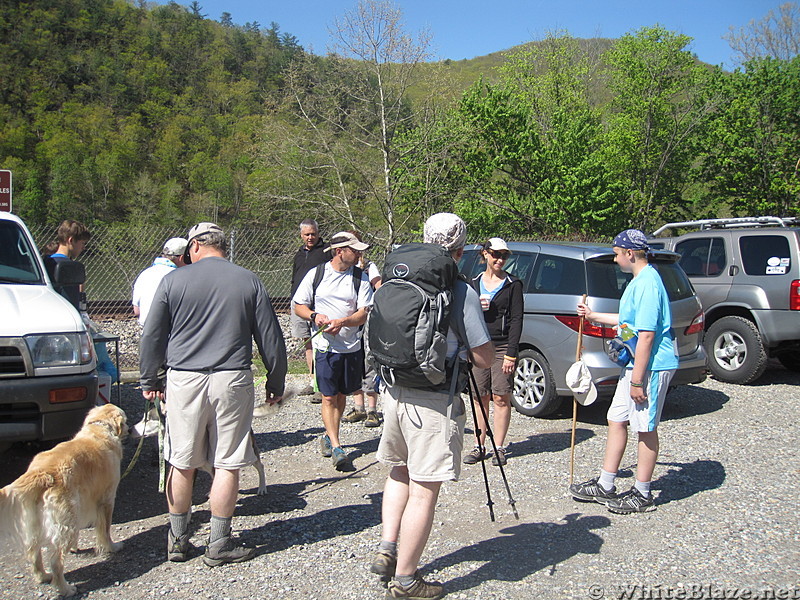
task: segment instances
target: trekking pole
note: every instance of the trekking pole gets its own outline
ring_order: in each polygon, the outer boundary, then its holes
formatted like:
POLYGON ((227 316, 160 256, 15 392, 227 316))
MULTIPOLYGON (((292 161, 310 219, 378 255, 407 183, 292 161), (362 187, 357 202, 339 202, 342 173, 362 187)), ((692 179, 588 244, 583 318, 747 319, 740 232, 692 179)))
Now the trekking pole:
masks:
MULTIPOLYGON (((481 431, 478 425, 477 415, 473 395, 472 385, 467 385, 472 410, 476 442, 480 450, 482 455, 485 455, 484 447, 480 442, 480 435, 481 431)), ((482 468, 487 498, 487 504, 490 514, 490 520, 494 523, 495 517, 489 484, 485 460, 480 460, 482 468)), ((471 379, 474 381, 471 370, 471 365, 469 362, 467 368, 471 379)), ((477 396, 477 385, 474 392, 477 396)))
MULTIPOLYGON (((491 428, 489 425, 488 412, 480 400, 477 383, 474 376, 471 363, 469 363, 468 370, 471 383, 475 390, 475 393, 478 398, 480 407, 486 428, 486 434, 491 443, 494 454, 497 458, 497 449, 491 428)), ((508 498, 508 502, 516 519, 519 520, 518 512, 508 483, 503 464, 498 458, 498 464, 504 485, 508 498)), ((474 402, 473 404, 473 416, 475 413, 474 402)), ((488 490, 488 482, 487 484, 487 492, 488 490)))

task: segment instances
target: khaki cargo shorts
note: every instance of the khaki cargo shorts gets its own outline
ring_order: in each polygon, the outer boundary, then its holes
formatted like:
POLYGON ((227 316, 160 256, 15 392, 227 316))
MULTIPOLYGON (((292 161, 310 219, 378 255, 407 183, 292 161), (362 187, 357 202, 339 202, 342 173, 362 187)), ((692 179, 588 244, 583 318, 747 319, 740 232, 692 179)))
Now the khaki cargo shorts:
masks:
POLYGON ((377 454, 378 460, 390 466, 407 466, 410 478, 415 481, 426 482, 457 480, 460 474, 464 430, 466 417, 464 403, 459 394, 454 397, 451 417, 447 415, 448 395, 398 386, 391 387, 384 386, 381 393, 384 417, 383 431, 377 454))

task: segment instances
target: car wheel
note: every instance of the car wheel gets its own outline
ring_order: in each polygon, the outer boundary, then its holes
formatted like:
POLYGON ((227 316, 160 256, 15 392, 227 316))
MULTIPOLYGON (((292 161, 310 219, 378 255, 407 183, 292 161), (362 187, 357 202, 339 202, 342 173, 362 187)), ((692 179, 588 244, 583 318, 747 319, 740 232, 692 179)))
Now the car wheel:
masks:
POLYGON ((718 380, 730 383, 741 384, 751 383, 763 374, 767 363, 767 356, 758 329, 752 321, 736 316, 722 317, 710 326, 705 336, 704 343, 708 357, 710 373, 718 380))
POLYGON ((547 361, 539 352, 532 350, 523 350, 519 354, 513 381, 512 403, 517 411, 527 416, 540 417, 553 413, 560 406, 560 399, 557 395, 554 377, 547 361))
POLYGON ((800 351, 788 351, 780 354, 777 358, 786 369, 792 371, 796 372, 800 372, 800 351))

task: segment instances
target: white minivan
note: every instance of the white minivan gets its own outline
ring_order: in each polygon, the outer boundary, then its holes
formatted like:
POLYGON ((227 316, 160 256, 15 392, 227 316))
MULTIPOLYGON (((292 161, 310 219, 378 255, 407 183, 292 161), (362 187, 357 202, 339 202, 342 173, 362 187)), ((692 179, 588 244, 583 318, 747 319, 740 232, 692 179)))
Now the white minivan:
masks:
MULTIPOLYGON (((94 405, 98 388, 95 357, 91 338, 79 313, 71 303, 55 291, 30 233, 21 219, 10 213, 0 212, 0 448, 17 441, 56 440, 70 437, 79 429, 88 410, 94 405)), ((83 265, 70 261, 59 266, 54 277, 59 285, 74 285, 84 282, 83 265)))

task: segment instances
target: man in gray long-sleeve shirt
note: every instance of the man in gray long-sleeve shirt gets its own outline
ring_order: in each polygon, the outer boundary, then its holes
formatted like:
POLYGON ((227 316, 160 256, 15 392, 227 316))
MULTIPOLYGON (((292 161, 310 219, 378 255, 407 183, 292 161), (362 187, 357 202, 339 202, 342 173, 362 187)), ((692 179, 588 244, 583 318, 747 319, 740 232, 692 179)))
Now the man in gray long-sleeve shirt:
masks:
POLYGON ((283 335, 265 289, 255 274, 226 260, 226 239, 221 229, 213 223, 200 223, 189 231, 185 260, 189 266, 164 276, 155 294, 141 340, 140 367, 143 396, 150 401, 164 396, 157 372, 165 364, 167 368, 167 435, 165 441, 165 455, 171 466, 166 492, 170 516, 170 530, 168 534, 168 560, 181 562, 190 558, 189 527, 194 471, 210 462, 216 468, 210 494, 211 532, 203 561, 209 566, 248 560, 254 556, 254 550, 238 546, 231 539, 231 522, 238 495, 240 469, 257 460, 250 437, 254 398, 251 364, 253 337, 268 373, 267 403, 279 402, 283 394, 287 364, 283 335))

